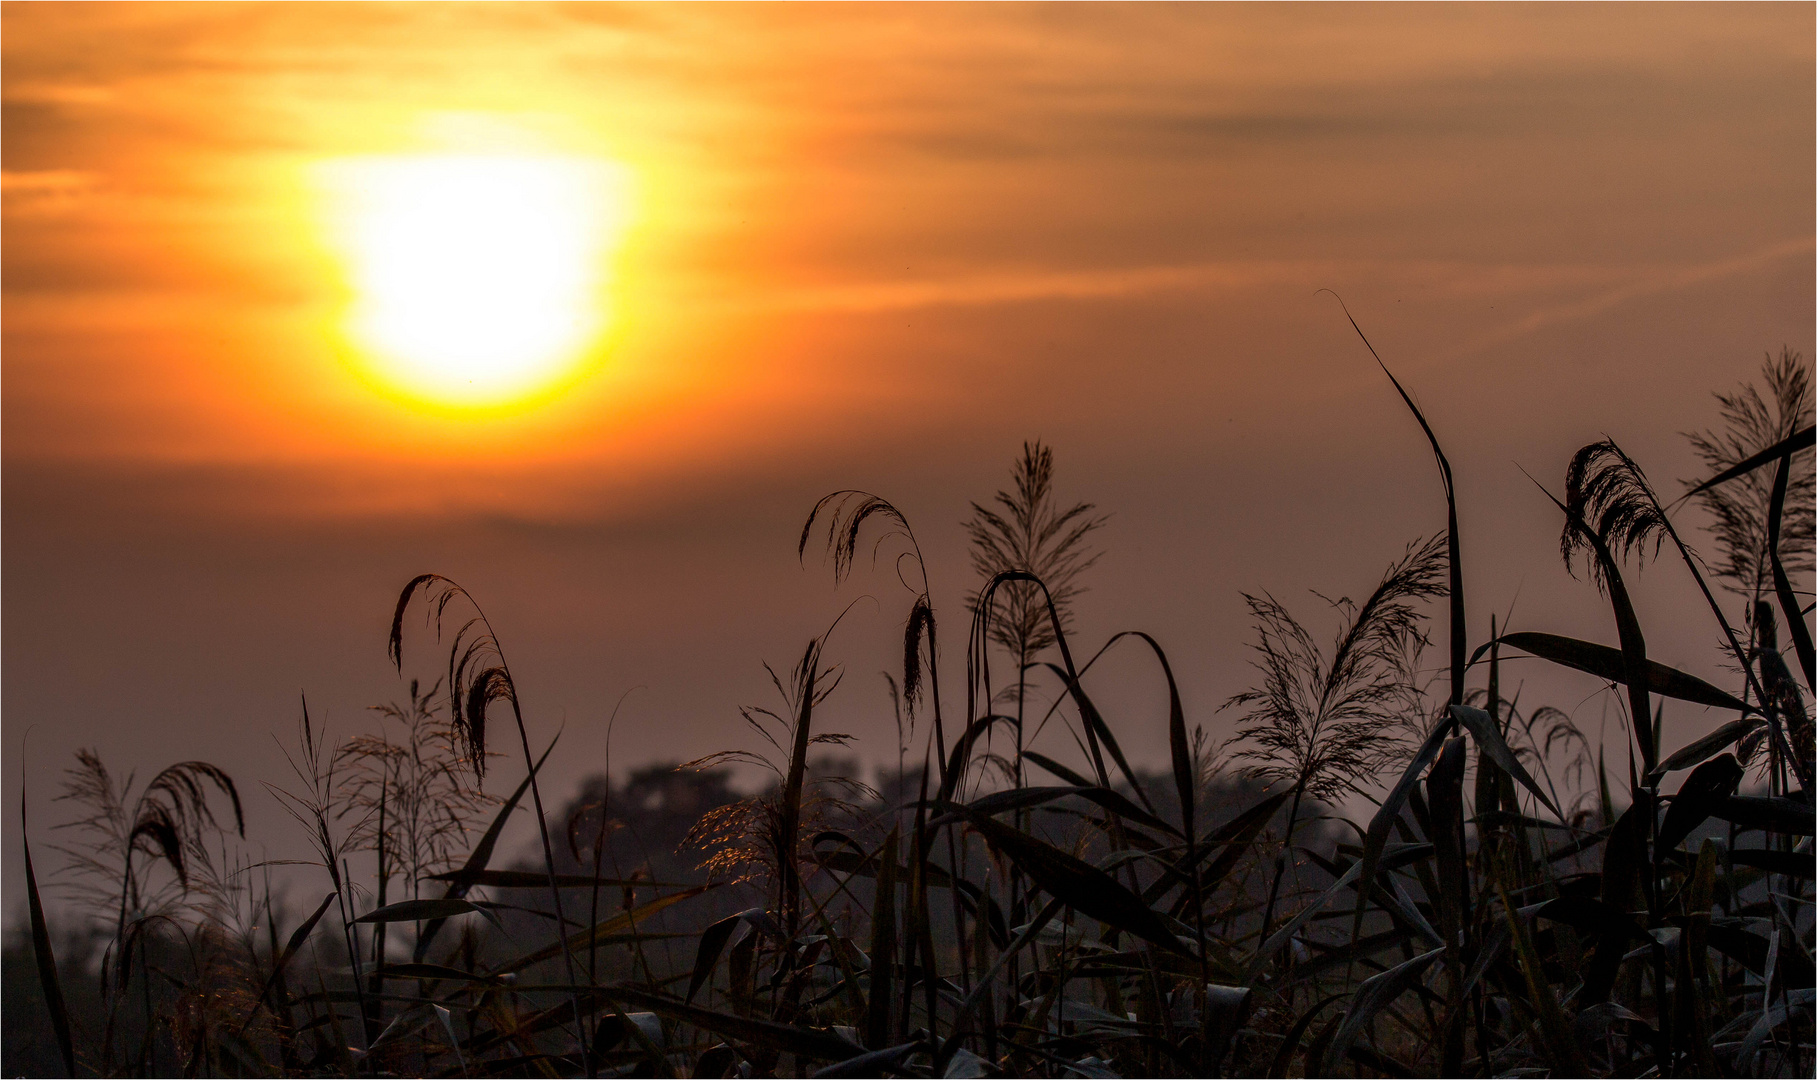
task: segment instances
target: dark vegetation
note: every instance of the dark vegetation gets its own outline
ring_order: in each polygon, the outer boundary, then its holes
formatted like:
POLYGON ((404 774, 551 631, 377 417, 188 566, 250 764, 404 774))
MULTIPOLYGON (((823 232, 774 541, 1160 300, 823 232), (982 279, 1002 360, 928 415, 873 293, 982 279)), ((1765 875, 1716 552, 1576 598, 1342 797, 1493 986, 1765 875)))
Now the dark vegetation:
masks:
POLYGON ((270 867, 234 855, 244 825, 233 779, 199 761, 171 766, 141 786, 82 754, 64 785, 60 886, 97 929, 53 937, 29 863, 30 929, 6 953, 5 1071, 70 1075, 1271 1076, 1811 1076, 1813 1068, 1811 631, 1812 400, 1810 371, 1789 353, 1766 363, 1763 386, 1719 396, 1723 426, 1691 437, 1709 471, 1668 506, 1621 448, 1605 440, 1577 452, 1560 491, 1535 498, 1559 522, 1563 558, 1607 599, 1616 633, 1609 645, 1502 627, 1466 609, 1452 472, 1434 430, 1402 394, 1437 458, 1451 529, 1408 547, 1361 602, 1334 601, 1329 638, 1269 594, 1249 596, 1257 683, 1228 702, 1236 735, 1219 746, 1183 713, 1162 643, 1130 631, 1084 654, 1068 622, 1103 517, 1056 500, 1050 450, 1026 446, 1010 489, 975 507, 969 528, 980 574, 962 650, 946 648, 914 530, 892 503, 861 491, 830 494, 808 516, 799 545, 846 578, 870 551, 908 588, 902 671, 886 676, 899 736, 894 766, 866 786, 817 711, 840 682, 817 637, 775 681, 777 706, 747 710, 751 744, 698 762, 593 781, 566 807, 547 806, 535 771, 559 737, 523 716, 505 651, 473 597, 441 576, 419 576, 398 597, 391 658, 448 648, 440 681, 379 712, 374 733, 328 746, 302 708, 288 779, 272 787, 316 851, 299 909, 281 906, 270 867), (1629 594, 1646 561, 1697 581, 1727 689, 1651 661, 1629 594), (1093 664, 1107 650, 1138 650, 1170 693, 1171 769, 1144 774, 1125 758, 1117 734, 1152 718, 1106 716, 1091 694, 1093 664), (1503 660, 1518 653, 1584 672, 1613 690, 1622 722, 1594 743, 1562 711, 1507 700, 1503 660), (514 813, 536 818, 536 860, 500 869, 499 830, 514 813), (1665 758, 1659 736, 1666 707, 1710 715, 1708 734, 1665 758), (1672 515, 1689 500, 1711 512, 1713 560, 1694 555, 1672 515), (765 771, 772 783, 748 798, 728 784, 732 762, 765 771), (1421 666, 1433 606, 1447 647, 1436 677, 1421 666), (1355 822, 1332 809, 1359 791, 1378 808, 1355 822), (1070 766, 1048 752, 1061 731, 1076 743, 1070 766))

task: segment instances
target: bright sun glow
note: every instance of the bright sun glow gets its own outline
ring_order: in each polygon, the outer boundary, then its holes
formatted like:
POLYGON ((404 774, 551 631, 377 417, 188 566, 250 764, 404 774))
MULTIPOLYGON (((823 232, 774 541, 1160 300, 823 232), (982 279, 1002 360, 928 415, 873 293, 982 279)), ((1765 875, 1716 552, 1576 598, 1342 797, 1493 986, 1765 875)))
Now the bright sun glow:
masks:
POLYGON ((554 386, 573 371, 605 328, 604 274, 607 258, 625 222, 624 171, 605 162, 559 157, 475 155, 439 155, 342 160, 326 166, 334 234, 346 260, 355 297, 346 327, 383 381, 409 396, 432 403, 465 408, 507 405, 554 386))

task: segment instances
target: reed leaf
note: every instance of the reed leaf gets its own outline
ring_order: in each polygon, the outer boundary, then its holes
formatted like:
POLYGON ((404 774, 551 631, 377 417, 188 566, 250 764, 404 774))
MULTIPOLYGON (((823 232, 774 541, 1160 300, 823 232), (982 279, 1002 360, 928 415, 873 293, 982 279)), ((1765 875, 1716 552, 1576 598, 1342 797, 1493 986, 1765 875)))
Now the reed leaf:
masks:
POLYGON ((355 924, 368 923, 385 923, 403 921, 424 921, 432 919, 445 919, 468 913, 477 913, 489 918, 493 918, 485 909, 463 899, 421 899, 403 901, 383 906, 353 920, 355 924))
POLYGON ((1711 815, 1732 823, 1743 829, 1755 829, 1770 832, 1809 836, 1817 832, 1812 805, 1778 797, 1730 795, 1712 808, 1711 815))
POLYGON ((1437 756, 1446 737, 1447 725, 1435 724, 1397 782, 1382 801, 1366 830, 1360 856, 1354 867, 1364 885, 1358 891, 1358 900, 1352 933, 1353 941, 1359 937, 1369 884, 1375 877, 1388 837, 1422 774, 1437 756))
MULTIPOLYGON (((719 887, 721 883, 715 882, 697 886, 647 902, 629 911, 624 911, 598 923, 578 937, 569 939, 565 947, 580 949, 589 947, 589 943, 601 943, 632 928, 638 923, 675 904, 719 887)), ((520 956, 492 969, 488 974, 494 976, 519 972, 538 963, 561 955, 565 943, 557 943, 520 956)))
POLYGON ((1542 962, 1529 937, 1524 919, 1511 904, 1505 891, 1500 891, 1500 899, 1518 967, 1524 978, 1530 1001, 1537 1015, 1541 1044, 1551 1062, 1555 1075, 1587 1077, 1593 1075, 1588 1059, 1577 1038, 1544 971, 1542 962))
POLYGON ((315 911, 293 931, 281 953, 273 957, 272 970, 261 990, 258 1000, 239 1029, 243 1033, 250 1024, 259 1005, 267 1003, 274 987, 280 982, 286 969, 330 907, 338 897, 338 893, 331 892, 324 897, 315 911))
POLYGON ((1343 994, 1333 994, 1322 999, 1298 1016, 1283 1038, 1272 1059, 1266 1074, 1268 1078, 1284 1078, 1291 1063, 1293 1054, 1297 1051, 1306 1031, 1316 1017, 1326 1006, 1344 999, 1343 994))
POLYGON ((1767 465, 1791 456, 1797 452, 1817 445, 1817 427, 1807 426, 1777 443, 1749 456, 1689 489, 1680 499, 1687 499, 1767 465))
POLYGON ((1743 777, 1744 771, 1733 755, 1725 754, 1700 765, 1687 777, 1668 807, 1655 840, 1655 851, 1672 851, 1683 841, 1733 794, 1743 777))
POLYGON ((1450 711, 1476 739, 1479 747, 1490 756, 1500 770, 1524 786, 1556 816, 1563 817, 1561 811, 1520 762, 1503 737, 1499 726, 1488 713, 1470 706, 1452 705, 1450 711))
POLYGON ((1330 1069, 1336 1061, 1345 1058, 1356 1039, 1380 1012, 1422 977, 1427 967, 1443 953, 1443 948, 1437 948, 1409 959, 1389 970, 1365 980, 1357 989, 1347 1014, 1324 1052, 1325 1068, 1330 1069))
POLYGON ((1048 894, 1100 922, 1182 955, 1192 956, 1192 951, 1178 938, 1165 920, 1130 890, 1102 870, 1039 839, 964 807, 955 806, 971 827, 1002 852, 1048 894))
POLYGON ((1804 674, 1807 689, 1817 688, 1817 657, 1813 653, 1813 643, 1809 629, 1805 624, 1802 610, 1789 578, 1780 550, 1781 526, 1784 513, 1791 466, 1791 456, 1789 451, 1779 459, 1769 503, 1767 549, 1775 592, 1804 674))
MULTIPOLYGON (((1627 668, 1621 650, 1564 636, 1538 632, 1517 632, 1501 635, 1499 642, 1561 665, 1577 669, 1614 683, 1627 684, 1627 668)), ((1745 712, 1758 711, 1740 700, 1696 677, 1654 661, 1647 661, 1645 687, 1651 693, 1699 704, 1745 712)), ((1490 646, 1484 645, 1478 649, 1471 662, 1475 663, 1490 646)))
POLYGON ((24 786, 22 780, 21 805, 21 834, 26 880, 29 915, 34 954, 41 988, 57 1046, 69 1077, 77 1074, 70 1021, 36 879, 26 828, 27 813, 24 786))
POLYGON ((1118 816, 1177 838, 1184 838, 1179 829, 1140 807, 1113 789, 1091 786, 1025 787, 995 792, 971 801, 966 808, 979 813, 999 814, 1042 806, 1058 800, 1076 797, 1093 803, 1118 816))
POLYGON ((892 829, 882 844, 875 894, 871 912, 870 966, 869 985, 866 1000, 866 1045, 882 1049, 889 1045, 893 1032, 894 1007, 896 996, 896 955, 897 949, 896 900, 898 869, 899 829, 892 829))
MULTIPOLYGON (((518 889, 547 888, 552 880, 549 875, 533 871, 476 869, 465 869, 424 876, 423 880, 448 882, 468 887, 509 888, 518 889)), ((640 888, 684 888, 686 883, 653 881, 645 878, 594 877, 586 874, 558 874, 553 876, 554 885, 563 888, 590 888, 596 885, 603 888, 635 887, 640 888)))
POLYGON ((1373 347, 1340 297, 1333 292, 1352 327, 1390 381, 1426 436, 1440 470, 1448 516, 1445 536, 1448 573, 1449 620, 1450 704, 1461 704, 1464 699, 1464 684, 1466 672, 1467 634, 1457 508, 1452 468, 1428 420, 1373 347))
MULTIPOLYGON (((560 739, 559 731, 511 795, 501 806, 478 843, 473 848, 463 866, 455 875, 476 875, 484 872, 509 817, 530 787, 532 781, 560 739)), ((422 927, 412 954, 414 962, 422 962, 445 924, 445 920, 432 920, 422 927)), ((442 899, 463 899, 474 882, 451 877, 442 899)), ((538 875, 545 884, 549 881, 549 875, 538 875)), ((406 589, 405 603, 409 597, 406 589)))
POLYGON ((1729 852, 1729 857, 1733 864, 1761 869, 1773 874, 1810 880, 1817 876, 1817 862, 1809 852, 1789 852, 1770 849, 1740 849, 1729 852))

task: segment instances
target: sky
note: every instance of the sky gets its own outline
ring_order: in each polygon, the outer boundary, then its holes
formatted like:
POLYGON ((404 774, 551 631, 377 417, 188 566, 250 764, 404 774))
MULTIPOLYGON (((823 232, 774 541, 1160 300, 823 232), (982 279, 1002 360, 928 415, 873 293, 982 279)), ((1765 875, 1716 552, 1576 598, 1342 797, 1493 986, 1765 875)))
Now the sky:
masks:
MULTIPOLYGON (((820 495, 860 487, 895 501, 926 551, 949 671, 962 662, 969 504, 1003 487, 1024 439, 1054 448, 1059 494, 1110 514, 1075 622, 1085 652, 1121 629, 1147 629, 1167 648, 1192 722, 1226 735, 1224 701, 1252 682, 1243 592, 1276 594, 1319 628, 1331 622, 1318 597, 1364 594, 1409 541, 1444 528, 1444 500, 1426 443, 1332 297, 1338 295, 1430 417, 1456 468, 1472 642, 1489 622, 1613 641, 1607 607, 1558 560, 1556 516, 1533 480, 1557 489, 1575 448, 1611 436, 1670 494, 1701 470, 1681 433, 1717 423, 1712 391, 1732 389, 1783 347, 1813 355, 1814 17, 1811 5, 995 5, 731 6, 13 4, 0 6, 4 189, 0 401, 6 912, 19 907, 17 785, 28 781, 34 844, 51 842, 60 769, 91 746, 119 773, 202 757, 239 777, 255 844, 283 853, 290 825, 260 783, 280 783, 300 704, 342 737, 374 723, 366 707, 404 696, 384 643, 397 591, 417 572, 446 573, 481 602, 509 656, 536 742, 563 731, 549 784, 752 744, 738 707, 776 704, 764 662, 784 669, 849 606, 827 649, 847 674, 825 715, 869 763, 896 758, 886 686, 911 598, 883 560, 842 586, 797 536, 820 495), (622 183, 594 297, 602 327, 558 385, 506 408, 450 408, 396 392, 347 329, 359 292, 321 191, 325 166, 480 148, 603 163, 622 183)), ((1654 657, 1720 682, 1714 629, 1681 570, 1661 562, 1634 586, 1654 657)), ((1129 652, 1104 661, 1097 688, 1133 757, 1159 765, 1166 755, 1164 697, 1151 661, 1129 652)), ((1593 726, 1616 704, 1593 683, 1531 669, 1535 691, 1593 726)), ((432 633, 412 621, 403 674, 433 679, 443 659, 432 633)), ((1669 746, 1695 739, 1711 721, 1691 709, 1666 718, 1669 746)))

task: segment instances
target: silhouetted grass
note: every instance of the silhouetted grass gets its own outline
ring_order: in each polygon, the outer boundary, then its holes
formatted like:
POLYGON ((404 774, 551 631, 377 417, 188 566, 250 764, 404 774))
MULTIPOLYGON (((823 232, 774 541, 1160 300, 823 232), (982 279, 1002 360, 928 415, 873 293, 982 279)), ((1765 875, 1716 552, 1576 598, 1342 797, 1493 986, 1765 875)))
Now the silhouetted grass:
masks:
MULTIPOLYGON (((553 819, 544 802, 531 728, 501 646, 471 595, 435 574, 413 579, 398 598, 388 647, 401 672, 407 617, 420 602, 448 655, 444 680, 386 713, 389 728, 331 747, 304 714, 281 800, 310 839, 322 893, 301 918, 278 913, 271 881, 232 863, 224 842, 241 820, 232 778, 200 761, 167 768, 136 796, 88 752, 70 773, 80 890, 109 914, 99 969, 57 964, 30 863, 31 954, 62 1063, 80 1074, 559 1076, 1809 1075, 1813 1067, 1811 637, 1791 577, 1806 573, 1808 536, 1809 378, 1782 365, 1767 372, 1785 423, 1756 397, 1723 398, 1740 435, 1699 437, 1714 476, 1692 492, 1718 510, 1722 577, 1749 605, 1731 622, 1639 465, 1606 439, 1577 453, 1555 503, 1567 565, 1581 560, 1610 605, 1614 645, 1496 625, 1472 654, 1463 600, 1456 478, 1433 427, 1394 380, 1438 460, 1450 528, 1408 549, 1359 605, 1340 600, 1331 645, 1266 592, 1249 597, 1260 683, 1232 698, 1237 730, 1224 758, 1184 709, 1163 643, 1132 630, 1082 652, 1065 616, 1097 517, 1052 503, 1052 454, 1026 446, 1016 489, 973 517, 981 582, 970 594, 962 714, 942 707, 935 594, 908 518, 885 498, 848 490, 819 501, 804 524, 798 555, 822 527, 836 579, 853 574, 866 541, 906 587, 897 769, 873 792, 814 752, 847 740, 815 726, 840 677, 818 636, 777 684, 783 707, 745 712, 760 747, 711 754, 671 783, 659 771, 597 781, 553 819), (1728 690, 1651 660, 1631 592, 1642 560, 1672 545, 1703 591, 1735 670, 1728 690), (1133 721, 1100 708, 1093 665, 1108 649, 1146 647, 1168 692, 1169 771, 1142 773, 1121 750, 1133 721), (1506 700, 1500 667, 1512 650, 1620 686, 1625 710, 1608 741, 1591 739, 1562 711, 1506 700), (1449 687, 1436 700, 1421 679, 1427 603, 1446 598, 1449 687), (1707 734, 1667 756, 1658 736, 1667 700, 1718 710, 1707 734), (504 822, 524 808, 537 817, 541 865, 493 866, 504 822), (772 770, 772 787, 740 799, 714 769, 735 760, 772 770), (502 801, 478 793, 489 756, 515 771, 524 777, 502 801), (519 738, 510 758, 488 749, 493 711, 507 709, 519 738), (1356 792, 1378 802, 1368 821, 1348 821, 1333 808, 1356 792), (1036 738, 1049 724, 1075 741, 1070 763, 1036 738), (72 969, 91 1009, 69 1010, 59 990, 72 969), (908 737, 929 710, 918 770, 908 737), (1778 651, 1783 628, 1799 667, 1778 651)), ((8 949, 8 992, 26 953, 8 949)))

